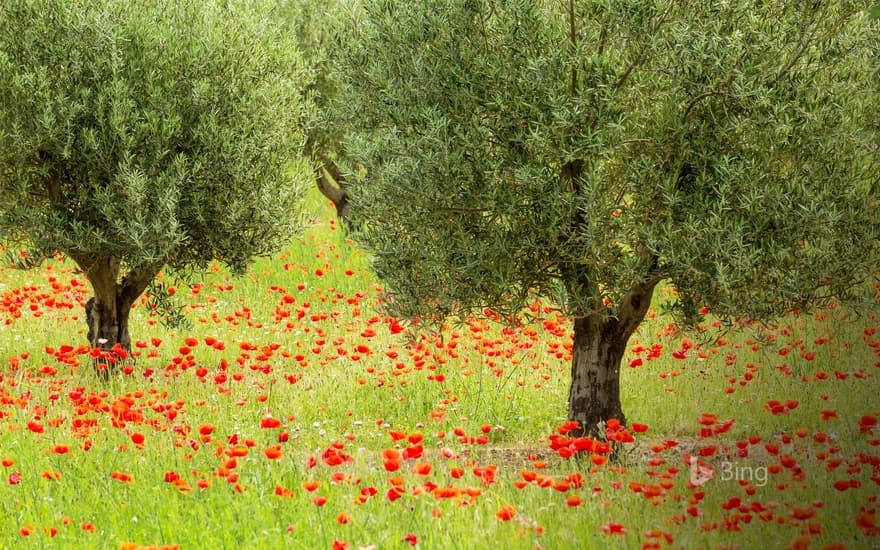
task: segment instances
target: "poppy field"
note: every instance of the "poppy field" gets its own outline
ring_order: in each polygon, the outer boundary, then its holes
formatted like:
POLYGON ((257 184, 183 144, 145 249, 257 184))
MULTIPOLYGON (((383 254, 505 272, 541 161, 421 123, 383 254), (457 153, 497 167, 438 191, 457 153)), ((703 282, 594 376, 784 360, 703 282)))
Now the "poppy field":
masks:
POLYGON ((369 259, 348 240, 326 204, 318 221, 283 253, 256 262, 244 277, 233 277, 219 264, 185 284, 166 276, 133 307, 131 358, 123 351, 105 359, 117 363, 106 377, 95 373, 82 315, 91 291, 85 277, 60 256, 31 271, 0 267, 0 546, 8 548, 609 548, 871 548, 880 546, 880 381, 880 294, 859 313, 839 307, 794 314, 770 326, 721 327, 706 310, 706 325, 685 332, 661 312, 669 292, 658 292, 652 311, 631 341, 623 366, 622 395, 627 424, 609 421, 603 441, 574 437, 566 420, 572 325, 549 303, 535 301, 519 325, 509 326, 491 312, 433 335, 381 314, 382 286, 369 272, 369 259), (189 324, 166 329, 154 304, 171 299, 189 324))

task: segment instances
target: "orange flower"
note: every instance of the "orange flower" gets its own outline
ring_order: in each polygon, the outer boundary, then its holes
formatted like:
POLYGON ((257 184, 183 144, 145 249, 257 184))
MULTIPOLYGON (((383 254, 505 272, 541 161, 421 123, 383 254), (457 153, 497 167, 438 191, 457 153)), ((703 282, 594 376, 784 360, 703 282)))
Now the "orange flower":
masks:
POLYGON ((277 419, 270 416, 265 416, 261 421, 261 427, 265 429, 277 428, 281 426, 281 420, 277 419))
POLYGON ((126 483, 131 483, 133 480, 132 476, 126 473, 115 471, 111 473, 111 478, 126 483))
POLYGON ((451 487, 439 487, 435 488, 432 492, 435 498, 435 499, 452 498, 457 498, 461 495, 461 491, 457 488, 449 486, 451 487))
POLYGON ((278 446, 274 446, 264 449, 264 453, 267 458, 272 459, 279 459, 282 455, 281 448, 279 444, 278 446))
POLYGON ((627 531, 622 524, 617 523, 613 522, 609 522, 601 527, 602 532, 606 534, 623 535, 627 533, 627 531))
POLYGON ((505 505, 500 509, 496 512, 496 516, 499 520, 504 521, 508 521, 514 518, 517 512, 514 507, 509 505, 505 505))
POLYGON ((307 491, 312 492, 319 488, 321 484, 320 483, 319 481, 307 481, 302 484, 303 488, 307 491))

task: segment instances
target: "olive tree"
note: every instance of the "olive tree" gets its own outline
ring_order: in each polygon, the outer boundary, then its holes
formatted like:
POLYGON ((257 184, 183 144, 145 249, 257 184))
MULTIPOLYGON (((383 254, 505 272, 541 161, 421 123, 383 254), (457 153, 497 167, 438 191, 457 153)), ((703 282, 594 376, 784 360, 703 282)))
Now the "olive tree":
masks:
MULTIPOLYGON (((332 24, 328 24, 328 18, 332 18, 339 3, 335 0, 310 0, 306 2, 299 0, 287 0, 282 11, 285 17, 293 23, 294 33, 305 54, 309 66, 314 68, 315 77, 308 90, 318 106, 316 114, 325 113, 327 101, 333 97, 336 83, 330 76, 329 66, 331 62, 332 50, 332 24)), ((339 136, 329 122, 318 117, 309 129, 304 152, 312 159, 314 180, 318 190, 334 204, 338 218, 344 222, 350 221, 348 215, 350 208, 345 175, 337 163, 335 153, 338 148, 339 136)))
POLYGON ((696 323, 704 305, 721 319, 764 319, 838 300, 854 300, 878 268, 880 163, 878 29, 861 2, 682 2, 667 0, 428 0, 422 2, 368 1, 348 3, 338 16, 335 76, 339 92, 326 115, 341 137, 340 157, 348 158, 351 211, 358 238, 374 255, 374 267, 394 295, 388 306, 398 314, 427 321, 479 313, 485 308, 513 316, 538 295, 553 298, 574 319, 569 416, 588 431, 609 418, 624 420, 620 399, 620 365, 628 340, 645 317, 658 284, 670 285, 678 299, 670 306, 682 321, 696 323))
POLYGON ((287 29, 280 26, 267 1, 233 0, 128 2, 121 0, 10 0, 0 7, 0 238, 27 246, 37 257, 59 251, 72 260, 87 276, 95 295, 88 305, 89 339, 95 348, 130 347, 128 321, 131 307, 161 269, 198 270, 214 259, 241 270, 252 257, 273 252, 300 224, 297 209, 308 174, 300 159, 312 111, 304 91, 312 78, 287 29))

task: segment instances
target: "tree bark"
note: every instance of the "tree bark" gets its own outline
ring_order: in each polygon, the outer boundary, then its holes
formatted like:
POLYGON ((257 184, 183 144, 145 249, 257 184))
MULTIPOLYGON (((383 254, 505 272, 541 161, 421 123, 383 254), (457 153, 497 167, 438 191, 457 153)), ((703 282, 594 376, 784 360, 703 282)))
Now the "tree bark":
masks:
POLYGON ((569 398, 569 419, 577 421, 581 427, 580 434, 603 435, 597 426, 613 418, 625 424, 626 420, 620 398, 620 368, 629 338, 644 318, 650 305, 656 281, 633 287, 627 294, 618 308, 617 315, 612 317, 603 317, 596 313, 574 319, 574 336, 571 375, 572 379, 569 398))
POLYGON ((153 264, 141 266, 130 270, 119 280, 121 263, 119 259, 103 255, 92 258, 74 257, 74 259, 87 276, 93 289, 93 296, 86 304, 86 321, 88 325, 88 340, 93 349, 104 352, 96 358, 95 365, 100 371, 107 368, 118 359, 120 348, 126 356, 131 351, 131 338, 129 330, 129 318, 132 306, 160 270, 160 266, 153 264))
POLYGON ((348 222, 349 208, 349 198, 348 193, 342 185, 344 178, 340 171, 332 163, 326 162, 323 166, 318 166, 315 171, 317 187, 325 197, 329 199, 335 206, 338 218, 344 222, 348 222), (332 179, 337 182, 337 186, 331 183, 327 176, 328 172, 332 179))
POLYGON ((596 428, 599 423, 615 418, 624 423, 625 419, 620 400, 619 382, 620 364, 627 342, 617 338, 614 321, 603 322, 593 317, 581 317, 574 320, 574 338, 571 375, 572 380, 569 398, 569 419, 578 421, 585 433, 596 433, 596 428))
POLYGON ((337 214, 337 218, 345 223, 349 223, 349 195, 345 186, 345 176, 339 168, 328 156, 325 149, 316 143, 314 135, 310 135, 305 145, 305 150, 310 152, 318 163, 314 171, 316 184, 320 192, 334 204, 337 214))

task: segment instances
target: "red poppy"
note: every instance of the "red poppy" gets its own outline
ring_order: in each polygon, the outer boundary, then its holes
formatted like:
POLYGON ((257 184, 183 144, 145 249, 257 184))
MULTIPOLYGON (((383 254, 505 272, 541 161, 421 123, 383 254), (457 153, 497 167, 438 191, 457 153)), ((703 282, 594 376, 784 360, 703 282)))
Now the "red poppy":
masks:
POLYGON ((606 534, 619 535, 623 535, 627 533, 626 528, 622 524, 614 522, 609 522, 601 527, 602 532, 606 534))
POLYGON ((319 488, 321 484, 319 481, 307 481, 302 484, 303 488, 307 491, 312 492, 319 488))
POLYGON ((512 519, 516 516, 517 511, 514 507, 509 505, 505 505, 500 509, 496 512, 496 516, 499 520, 504 521, 508 521, 512 519))
POLYGON ((281 458, 282 454, 280 445, 274 446, 264 449, 264 453, 267 458, 272 459, 277 459, 281 458))
POLYGON ((432 468, 431 464, 426 463, 422 462, 417 462, 413 467, 413 473, 418 476, 426 476, 430 475, 432 468))

